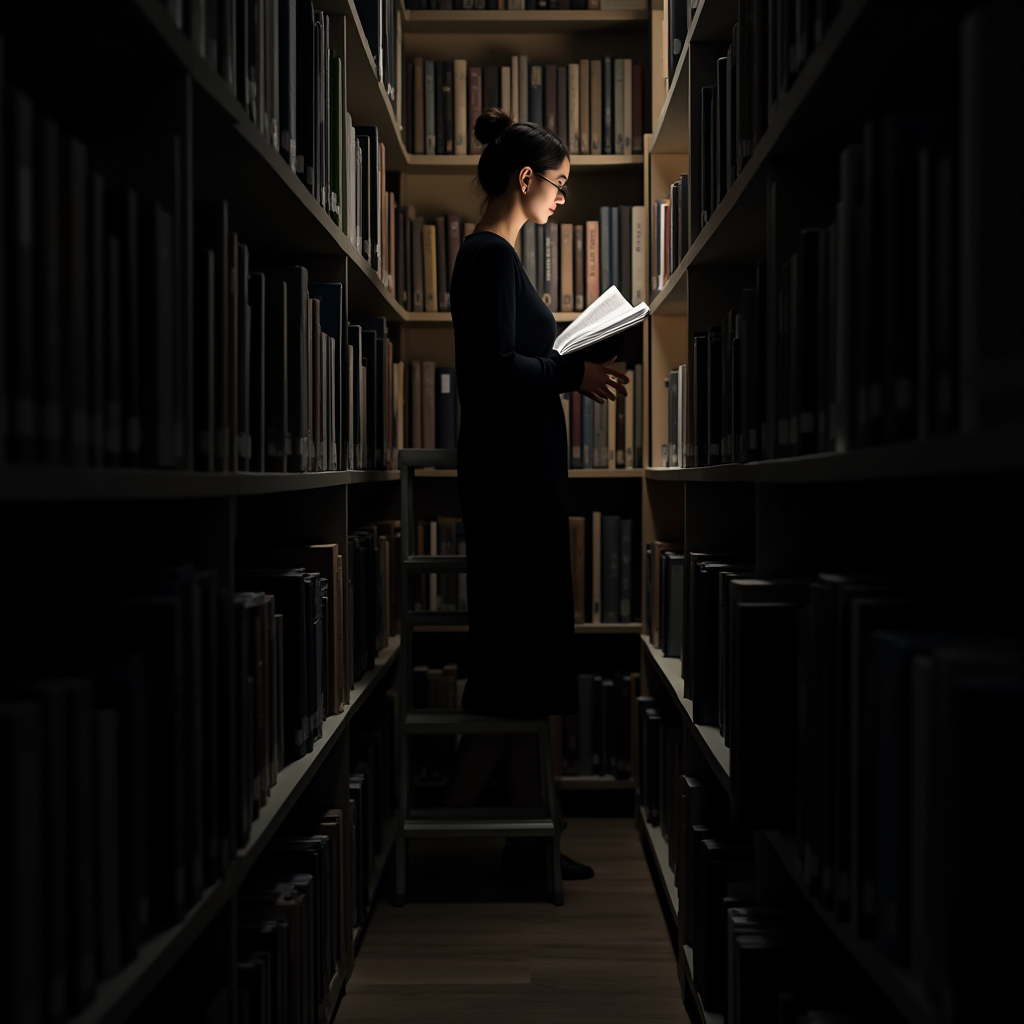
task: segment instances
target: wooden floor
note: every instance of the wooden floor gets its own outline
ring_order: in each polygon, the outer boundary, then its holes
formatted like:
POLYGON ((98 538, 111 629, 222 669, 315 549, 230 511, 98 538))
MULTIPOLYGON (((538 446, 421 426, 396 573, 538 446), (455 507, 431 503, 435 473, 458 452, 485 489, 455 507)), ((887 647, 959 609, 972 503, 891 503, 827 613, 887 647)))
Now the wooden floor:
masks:
POLYGON ((386 894, 378 903, 358 955, 353 974, 334 1024, 368 1024, 372 1022, 436 1022, 440 1024, 559 1024, 570 1023, 688 1022, 683 1006, 672 945, 634 823, 627 818, 573 819, 563 837, 563 852, 596 868, 595 879, 565 883, 565 905, 556 908, 533 883, 504 884, 498 872, 501 844, 482 840, 470 851, 469 841, 441 846, 440 841, 422 841, 411 848, 415 866, 409 884, 410 902, 395 909, 386 894))

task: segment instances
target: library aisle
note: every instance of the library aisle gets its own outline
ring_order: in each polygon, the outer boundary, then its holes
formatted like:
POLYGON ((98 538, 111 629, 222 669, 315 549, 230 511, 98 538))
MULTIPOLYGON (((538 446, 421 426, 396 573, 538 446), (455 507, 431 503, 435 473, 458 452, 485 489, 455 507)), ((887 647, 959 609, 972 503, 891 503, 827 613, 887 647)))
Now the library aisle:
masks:
POLYGON ((336 1024, 370 1024, 374 1022, 532 1022, 688 1022, 680 1000, 676 966, 662 913, 634 822, 626 818, 573 819, 563 837, 563 851, 594 866, 595 879, 566 883, 564 907, 555 907, 540 894, 505 885, 503 900, 496 885, 500 842, 478 846, 472 863, 466 863, 466 840, 455 849, 436 842, 418 858, 424 868, 460 874, 461 903, 447 892, 445 902, 417 901, 416 875, 411 876, 410 903, 398 909, 382 898, 376 907, 335 1020, 336 1024))

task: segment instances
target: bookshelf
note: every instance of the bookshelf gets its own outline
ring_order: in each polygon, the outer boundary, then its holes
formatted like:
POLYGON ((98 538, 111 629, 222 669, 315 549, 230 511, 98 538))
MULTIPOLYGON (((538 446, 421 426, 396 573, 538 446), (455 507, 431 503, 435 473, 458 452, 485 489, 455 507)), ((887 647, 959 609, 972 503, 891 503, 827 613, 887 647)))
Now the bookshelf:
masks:
MULTIPOLYGON (((215 198, 228 201, 231 228, 250 249, 255 267, 293 261, 310 267, 312 280, 342 281, 346 317, 379 316, 398 321, 403 312, 351 242, 250 118, 230 87, 174 19, 175 6, 148 0, 122 0, 99 21, 87 5, 64 3, 44 15, 34 3, 6 4, 0 18, 0 90, 6 111, 12 88, 24 90, 38 114, 52 118, 60 132, 79 136, 89 150, 90 169, 105 174, 111 187, 131 186, 144 197, 162 197, 161 145, 176 133, 184 181, 180 208, 182 281, 190 276, 197 204, 215 198), (40 73, 47 54, 60 60, 60 70, 40 73)), ((5 601, 5 620, 12 633, 4 675, 13 680, 58 672, 93 673, 96 658, 119 655, 130 627, 104 615, 106 607, 170 565, 190 564, 215 571, 227 594, 240 588, 248 549, 327 542, 339 544, 348 574, 347 537, 375 518, 373 510, 397 495, 398 469, 291 472, 206 471, 32 462, 5 451, 0 464, 0 496, 6 527, 3 556, 11 572, 63 579, 68 550, 91 581, 57 654, 46 654, 48 623, 5 601), (49 543, 59 530, 63 554, 49 543)), ((237 969, 241 946, 236 927, 246 913, 243 896, 281 837, 308 833, 310 816, 334 806, 342 811, 332 852, 338 855, 336 970, 324 983, 318 1019, 332 1019, 351 971, 358 931, 352 925, 352 816, 349 809, 350 734, 385 697, 398 659, 399 637, 386 637, 359 679, 339 663, 334 678, 346 677, 347 699, 325 711, 321 734, 306 753, 281 765, 236 849, 231 849, 217 878, 204 884, 174 923, 154 923, 115 967, 100 967, 92 990, 58 1013, 72 1024, 211 1019, 234 1022, 249 1020, 237 969)), ((371 67, 354 59, 355 44, 366 45, 348 5, 349 46, 343 62, 354 87, 371 67)), ((371 869, 371 899, 385 872, 395 831, 392 819, 371 869)), ((10 122, 2 118, 3 206, 11 204, 10 122)), ((113 793, 99 787, 96 806, 109 818, 113 793)), ((36 793, 49 776, 38 770, 24 778, 36 793)), ((7 1019, 10 977, 5 974, 0 1015, 7 1019)), ((41 196, 68 215, 63 193, 41 196)), ((80 853, 93 836, 76 836, 69 848, 80 853)), ((342 595, 340 623, 347 621, 350 604, 342 595)), ((48 906, 33 910, 41 921, 51 913, 48 906)), ((32 849, 49 867, 52 855, 32 849)))
MULTIPOLYGON (((471 65, 509 65, 512 56, 527 54, 531 62, 559 65, 610 54, 644 62, 647 58, 649 11, 518 11, 408 10, 402 9, 402 43, 406 75, 414 58, 434 61, 464 59, 471 65)), ((411 205, 428 222, 439 214, 458 213, 464 222, 479 219, 483 196, 473 189, 472 180, 479 155, 428 155, 414 152, 409 121, 402 109, 406 132, 393 161, 389 142, 388 169, 398 206, 411 205)), ((611 202, 640 204, 643 154, 588 154, 570 155, 573 192, 569 203, 554 220, 577 223, 597 219, 599 206, 611 202)), ((590 516, 591 511, 605 509, 635 518, 639 529, 640 493, 644 471, 640 466, 620 469, 570 469, 571 514, 590 516)), ((405 312, 399 328, 403 358, 434 361, 438 366, 454 366, 454 343, 449 312, 405 312)), ((637 667, 640 623, 587 622, 575 625, 584 661, 599 664, 602 657, 620 659, 605 666, 637 667)), ((425 491, 425 508, 455 515, 459 514, 454 469, 417 469, 416 479, 435 488, 425 491)), ((631 790, 635 782, 606 776, 565 775, 557 782, 563 791, 601 793, 631 790)), ((457 650, 465 624, 417 624, 414 634, 431 642, 430 651, 442 657, 429 634, 449 634, 450 650, 457 650)), ((579 312, 553 311, 557 324, 575 321, 579 312)), ((636 359, 640 359, 639 338, 633 344, 636 359)), ((650 108, 644 95, 645 122, 650 108)))
MULTIPOLYGON (((887 642, 877 630, 934 629, 937 644, 978 631, 970 658, 993 659, 1022 611, 988 572, 944 571, 940 538, 981 532, 1007 550, 1006 566, 1022 566, 1016 527, 999 510, 1024 479, 1024 381, 1005 363, 978 372, 989 397, 980 399, 962 377, 952 385, 952 417, 943 421, 935 380, 943 371, 934 336, 918 325, 948 323, 957 366, 976 366, 979 334, 973 323, 986 275, 1001 281, 1017 263, 996 240, 1019 230, 1021 210, 1012 185, 972 154, 967 140, 981 123, 1020 134, 1021 105, 971 70, 994 58, 1001 32, 1019 31, 1019 13, 950 3, 924 24, 913 5, 854 0, 814 6, 819 23, 788 22, 792 50, 773 52, 756 35, 768 31, 769 6, 737 0, 697 0, 674 29, 672 5, 654 2, 651 13, 655 108, 645 146, 645 203, 655 239, 657 207, 682 173, 684 218, 672 260, 650 247, 651 316, 645 334, 650 424, 643 483, 643 544, 676 543, 681 555, 663 555, 667 575, 683 564, 670 600, 660 566, 645 561, 645 598, 662 591, 643 617, 642 695, 654 700, 658 718, 640 738, 656 737, 667 765, 656 795, 679 816, 677 845, 710 866, 715 855, 686 824, 708 826, 711 838, 747 849, 757 882, 734 904, 789 908, 806 934, 819 936, 821 989, 814 995, 810 968, 785 975, 797 1002, 785 1012, 847 1005, 862 1020, 939 1022, 979 1014, 972 994, 985 991, 989 1016, 1010 1015, 1011 997, 997 968, 962 967, 963 925, 925 909, 927 887, 893 882, 889 865, 943 871, 942 899, 970 915, 982 901, 971 860, 957 853, 936 869, 922 852, 928 814, 906 827, 916 853, 875 840, 877 818, 909 776, 873 776, 870 758, 920 757, 928 729, 909 705, 898 737, 873 731, 885 707, 867 651, 887 642), (821 573, 850 573, 850 577, 809 590, 800 630, 784 643, 762 633, 758 659, 746 661, 733 632, 743 581, 700 592, 702 567, 688 552, 731 553, 700 556, 761 580, 817 581, 821 573), (822 636, 822 595, 829 586, 866 596, 843 598, 879 614, 854 626, 848 609, 834 628, 855 659, 849 677, 821 675, 805 645, 822 636), (866 276, 857 329, 838 296, 854 272, 836 254, 870 250, 900 252, 881 287, 866 276), (922 239, 933 222, 921 206, 934 160, 942 161, 953 207, 946 247, 934 257, 922 239), (893 123, 921 126, 910 157, 865 166, 855 193, 849 175, 893 123), (706 615, 707 642, 682 618, 682 657, 665 657, 658 616, 678 617, 706 615), (679 366, 688 371, 680 406, 689 433, 702 416, 708 435, 671 436, 669 378, 679 366), (732 359, 710 385, 700 346, 717 328, 732 359), (809 390, 819 435, 811 442, 802 421, 787 434, 788 414, 809 390), (839 803, 825 814, 807 779, 823 769, 839 803), (724 88, 736 104, 710 136, 701 127, 724 88), (756 773, 771 779, 778 802, 746 803, 756 773), (742 711, 757 689, 760 742, 743 730, 742 711), (873 333, 887 340, 862 358, 843 347, 873 333), (914 196, 882 224, 879 196, 914 196), (893 357, 896 322, 912 324, 905 356, 893 357), (1003 393, 1017 404, 1015 413, 978 412, 1003 393), (795 384, 800 365, 822 366, 815 384, 795 384), (882 407, 856 404, 880 378, 882 407), (695 706, 729 683, 717 713, 695 706), (872 360, 903 359, 900 382, 872 360), (892 928, 917 928, 905 947, 894 946, 892 928), (997 200, 972 208, 970 182, 997 200), (796 297, 798 287, 818 306, 816 324, 796 297), (854 195, 859 236, 843 234, 854 195), (810 235, 837 247, 797 252, 810 235), (670 78, 668 35, 678 39, 678 58, 670 78), (802 276, 832 258, 828 279, 802 276), (701 444, 735 444, 710 460, 701 444), (883 924, 874 897, 902 922, 883 924), (971 973, 969 990, 941 975, 971 973), (921 936, 935 926, 947 930, 931 946, 921 936), (793 340, 814 336, 815 351, 793 340), (764 301, 740 308, 746 293, 764 301)), ((679 937, 679 974, 683 998, 693 1020, 722 1022, 727 998, 719 986, 707 1003, 695 970, 693 941, 679 937)), ((643 791, 637 797, 637 829, 652 858, 652 877, 674 909, 685 899, 658 854, 662 833, 647 822, 643 791)), ((991 778, 996 804, 1017 805, 1022 791, 999 767, 991 778)), ((915 793, 934 791, 938 768, 915 761, 915 793)), ((949 721, 944 743, 971 746, 969 724, 949 721)), ((772 1019, 780 1010, 763 992, 750 1019, 772 1019)), ((742 955, 719 933, 707 957, 742 955)), ((728 996, 750 997, 738 973, 728 996)), ((800 5, 774 4, 774 16, 785 19, 800 5)), ((1012 941, 993 921, 992 944, 1012 941)), ((739 867, 729 876, 738 893, 746 883, 739 867)), ((1020 688, 1020 666, 1010 658, 1007 671, 1020 688)), ((1013 758, 1001 750, 991 763, 1008 766, 1013 758)), ((771 970, 782 977, 787 964, 782 954, 771 970)))

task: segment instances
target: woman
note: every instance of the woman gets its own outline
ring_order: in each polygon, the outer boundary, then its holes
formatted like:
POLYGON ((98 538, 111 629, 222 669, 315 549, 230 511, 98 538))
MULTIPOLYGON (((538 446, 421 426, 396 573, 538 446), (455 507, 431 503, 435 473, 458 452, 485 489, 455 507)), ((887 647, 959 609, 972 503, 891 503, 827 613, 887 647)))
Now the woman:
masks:
MULTIPOLYGON (((605 363, 589 363, 579 354, 562 357, 552 350, 557 332, 554 317, 528 279, 513 246, 524 223, 545 224, 565 200, 570 161, 563 143, 540 125, 513 122, 505 112, 491 108, 477 119, 473 133, 485 148, 478 163, 478 181, 487 197, 483 216, 459 249, 450 289, 461 419, 458 453, 458 477, 467 548, 471 668, 463 699, 464 710, 506 718, 544 717, 577 711, 574 620, 567 505, 567 441, 560 393, 577 390, 599 402, 626 394, 626 377, 605 363)), ((496 768, 513 805, 539 805, 539 777, 534 737, 464 737, 446 798, 450 805, 472 805, 496 768)), ((524 841, 507 845, 505 863, 513 872, 543 853, 524 841)), ((593 871, 563 857, 564 877, 590 877, 593 871)))

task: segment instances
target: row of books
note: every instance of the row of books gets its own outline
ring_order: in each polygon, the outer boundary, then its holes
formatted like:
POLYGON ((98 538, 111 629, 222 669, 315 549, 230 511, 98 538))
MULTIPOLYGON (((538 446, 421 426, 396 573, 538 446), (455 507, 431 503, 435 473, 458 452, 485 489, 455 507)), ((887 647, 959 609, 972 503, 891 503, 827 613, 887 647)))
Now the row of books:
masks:
POLYGON ((545 226, 526 222, 517 238, 516 247, 526 274, 546 304, 554 311, 581 312, 613 284, 633 304, 643 301, 643 262, 646 243, 646 221, 643 206, 600 206, 598 219, 580 224, 560 224, 549 221, 545 226))
POLYGON ((412 0, 406 6, 406 10, 578 10, 646 10, 646 0, 412 0))
POLYGON ((334 1009, 330 1001, 332 981, 342 972, 345 955, 343 924, 346 864, 343 857, 346 817, 340 808, 326 809, 307 829, 274 837, 238 893, 237 948, 237 984, 239 1020, 287 1020, 309 1024, 329 1018, 334 1009))
POLYGON ((670 186, 670 195, 668 199, 654 199, 651 210, 650 281, 651 294, 655 295, 666 286, 672 274, 680 264, 689 246, 689 219, 688 174, 684 173, 670 186))
POLYGON ((352 821, 352 863, 351 868, 353 900, 351 911, 351 924, 354 929, 364 927, 369 919, 375 870, 379 872, 387 838, 388 824, 393 820, 398 803, 396 766, 397 762, 396 742, 398 705, 396 692, 391 688, 373 697, 372 703, 363 710, 353 728, 350 752, 349 790, 352 821))
MULTIPOLYGON (((648 553, 655 582, 651 592, 653 641, 669 657, 680 657, 684 696, 692 700, 694 722, 718 727, 730 749, 731 817, 735 826, 778 829, 794 833, 805 890, 900 969, 912 973, 943 1009, 967 1006, 968 992, 998 984, 976 977, 963 989, 953 980, 953 944, 960 915, 983 914, 986 899, 963 883, 980 869, 971 848, 938 844, 943 818, 953 800, 956 813, 968 814, 978 788, 962 777, 952 780, 944 753, 955 746, 970 751, 971 770, 1002 780, 1019 796, 1019 757, 991 731, 1024 711, 1024 653, 1018 640, 995 632, 952 625, 949 612, 936 611, 894 580, 874 575, 822 574, 812 579, 758 578, 749 556, 688 552, 679 545, 657 543, 648 553), (982 751, 973 738, 975 716, 989 730, 982 751), (955 888, 962 894, 953 904, 941 895, 955 888)), ((1021 816, 1001 811, 985 824, 1003 851, 1020 848, 1021 816)), ((1002 926, 995 919, 983 929, 995 957, 1002 926)))
MULTIPOLYGON (((574 714, 560 716, 561 775, 566 776, 606 776, 624 780, 632 777, 632 766, 630 728, 630 705, 638 680, 638 673, 618 669, 598 674, 584 673, 577 676, 579 711, 574 714)), ((553 728, 558 727, 557 719, 553 719, 553 728)))
POLYGON ((625 623, 639 621, 640 603, 639 599, 640 567, 637 551, 639 535, 633 518, 594 510, 590 517, 590 530, 585 516, 569 516, 570 548, 574 602, 574 622, 625 623))
POLYGON ((59 1021, 91 1002, 97 981, 112 976, 134 959, 142 942, 181 919, 208 886, 221 878, 252 826, 285 764, 311 750, 338 698, 337 679, 327 672, 336 662, 333 580, 311 573, 293 573, 299 594, 279 574, 261 592, 227 590, 213 571, 182 565, 164 570, 103 609, 104 635, 117 636, 118 650, 103 651, 98 668, 12 683, 4 688, 4 746, 8 780, 17 780, 8 808, 17 840, 11 856, 26 868, 26 882, 42 867, 48 884, 29 887, 46 893, 46 914, 34 907, 21 935, 22 965, 3 995, 45 1006, 59 1021))
MULTIPOLYGON (((695 232, 704 226, 740 173, 813 50, 819 44, 839 6, 837 0, 825 0, 811 8, 801 0, 785 0, 770 8, 755 0, 741 0, 727 53, 716 60, 714 80, 700 87, 700 119, 694 142, 700 148, 691 158, 694 209, 691 221, 695 232)), ((678 54, 690 22, 689 0, 675 0, 670 6, 670 52, 678 54)))
POLYGON ((805 906, 765 904, 759 892, 750 833, 735 830, 729 823, 727 800, 717 783, 686 773, 685 735, 677 717, 655 698, 642 695, 635 700, 638 721, 637 778, 640 810, 650 828, 659 830, 668 843, 670 876, 665 882, 677 890, 680 970, 691 974, 705 1012, 721 1014, 729 1024, 778 1019, 807 1023, 839 1020, 856 1024, 876 1018, 877 1008, 867 990, 830 951, 820 925, 810 920, 805 906))
POLYGON ((247 0, 225 3, 167 0, 171 16, 209 66, 222 77, 260 133, 277 150, 314 197, 347 234, 355 238, 354 186, 356 149, 354 129, 347 108, 345 64, 347 18, 315 9, 311 0, 247 0))
MULTIPOLYGON (((642 206, 602 206, 599 211, 599 219, 581 224, 524 224, 516 241, 516 249, 529 280, 552 311, 581 312, 613 284, 634 303, 642 301, 645 218, 642 206)), ((475 229, 475 223, 465 222, 457 212, 437 216, 431 223, 410 205, 396 211, 396 298, 406 308, 416 312, 449 311, 451 278, 461 242, 475 229)))
POLYGON ((187 255, 182 248, 184 208, 151 201, 131 189, 116 186, 91 167, 85 147, 36 111, 30 97, 14 89, 10 98, 13 134, 11 198, 22 213, 31 216, 13 251, 4 387, 3 452, 12 462, 211 470, 302 471, 381 467, 392 464, 394 418, 385 414, 386 402, 393 402, 392 355, 383 318, 344 322, 341 284, 311 284, 305 267, 256 267, 231 225, 226 201, 199 202, 194 209, 195 252, 187 255), (66 280, 53 303, 48 280, 66 280), (32 189, 37 176, 49 186, 32 189))
MULTIPOLYGON (((211 66, 220 73, 262 133, 281 153, 291 168, 392 291, 389 216, 395 200, 384 184, 386 154, 376 126, 355 126, 348 109, 345 57, 347 31, 358 31, 345 17, 314 10, 311 0, 249 0, 238 4, 181 3, 176 21, 211 66)), ((359 0, 355 7, 385 94, 395 108, 400 87, 397 26, 398 6, 393 0, 359 0)))
MULTIPOLYGON (((780 241, 772 295, 768 295, 768 266, 759 263, 754 287, 742 290, 739 305, 726 313, 723 322, 690 335, 686 363, 670 372, 666 465, 699 466, 792 456, 957 433, 985 419, 977 413, 986 392, 997 394, 981 352, 961 338, 958 313, 967 296, 957 270, 959 260, 956 164, 937 134, 941 119, 896 113, 865 124, 861 142, 846 147, 840 154, 838 203, 820 203, 821 227, 807 227, 780 241)), ((774 183, 769 204, 769 219, 774 224, 778 205, 804 189, 804 182, 781 177, 774 183)))
POLYGON ((543 125, 563 142, 569 154, 642 154, 643 124, 643 66, 630 59, 608 56, 561 65, 530 63, 528 55, 512 55, 509 65, 471 65, 465 58, 438 61, 417 57, 406 61, 404 136, 406 148, 414 154, 439 155, 464 155, 483 152, 472 131, 481 112, 495 107, 505 111, 515 120, 543 125))
POLYGON ((420 709, 449 710, 461 708, 466 679, 459 671, 458 662, 451 662, 439 667, 431 667, 427 665, 414 665, 412 671, 412 707, 420 709))
POLYGON ((207 887, 221 879, 239 848, 243 847, 284 766, 312 751, 328 718, 346 705, 353 673, 364 674, 382 644, 390 622, 374 603, 386 589, 378 583, 373 559, 388 561, 370 548, 373 528, 350 537, 347 557, 336 543, 241 550, 233 588, 214 571, 185 564, 159 569, 125 595, 99 604, 95 622, 85 616, 73 649, 83 651, 81 664, 55 661, 56 676, 13 678, 3 689, 6 778, 18 781, 6 807, 19 840, 11 849, 12 862, 26 867, 26 880, 45 869, 47 884, 29 888, 47 893, 45 914, 35 905, 24 925, 19 981, 3 987, 26 1004, 46 1005, 53 1020, 63 1020, 92 1002, 97 982, 114 975, 134 959, 142 943, 182 919, 207 887), (348 618, 343 615, 342 592, 348 590, 348 618))
MULTIPOLYGON (((460 612, 468 610, 467 573, 417 573, 410 582, 414 611, 460 612)), ((465 534, 463 520, 458 517, 439 515, 435 520, 418 520, 416 526, 415 555, 466 556, 465 534)), ((458 707, 458 704, 445 704, 446 707, 458 707)))
POLYGON ((359 680, 371 670, 379 653, 401 629, 401 520, 380 520, 354 530, 347 538, 348 566, 346 578, 348 621, 345 625, 351 640, 348 662, 350 679, 359 680))
POLYGON ((643 381, 643 366, 638 363, 629 369, 624 362, 611 365, 627 375, 628 395, 617 395, 614 402, 598 403, 577 391, 562 396, 569 450, 569 469, 615 469, 636 468, 642 466, 643 450, 643 381))

